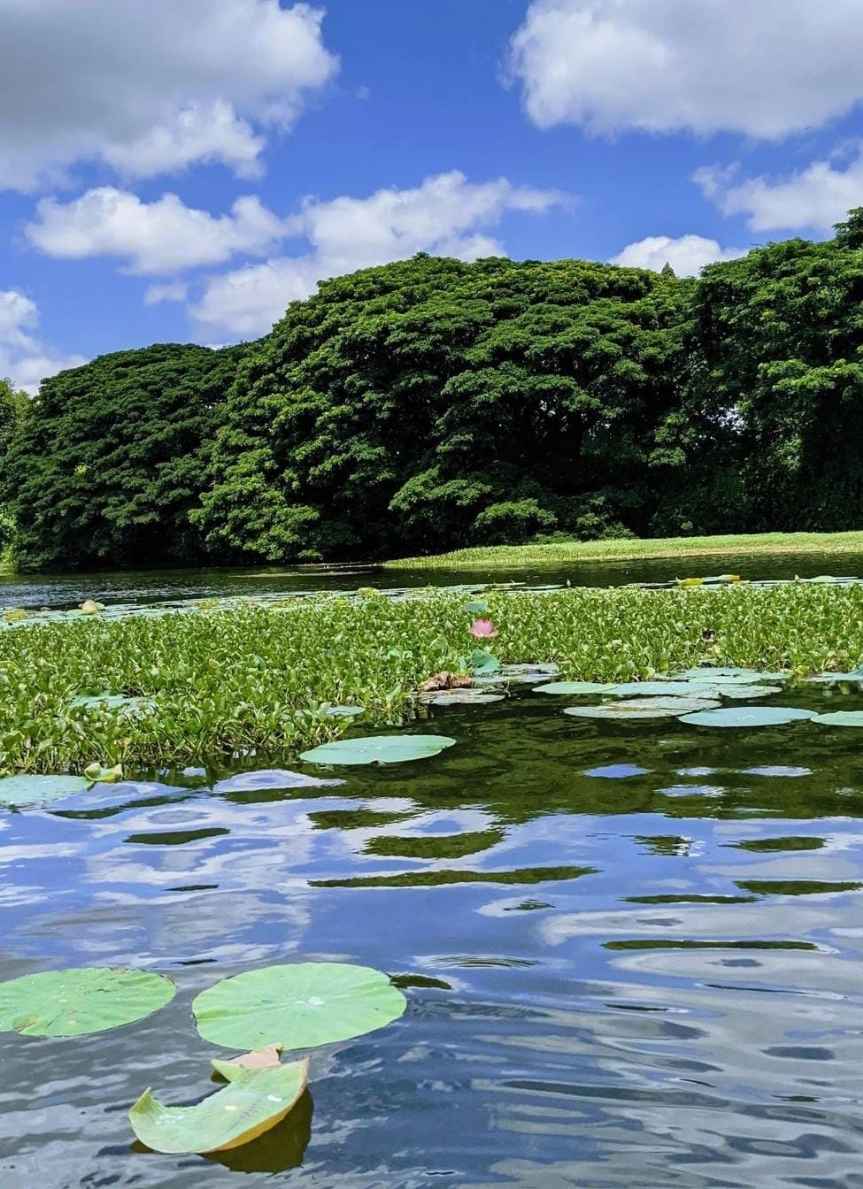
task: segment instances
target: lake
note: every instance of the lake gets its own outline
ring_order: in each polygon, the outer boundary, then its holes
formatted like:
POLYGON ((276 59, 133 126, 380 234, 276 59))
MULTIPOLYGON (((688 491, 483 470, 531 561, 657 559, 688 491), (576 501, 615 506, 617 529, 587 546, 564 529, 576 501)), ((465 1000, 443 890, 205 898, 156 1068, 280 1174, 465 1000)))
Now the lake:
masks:
MULTIPOLYGON (((522 687, 511 699, 488 707, 434 710, 432 730, 455 737, 457 746, 429 761, 386 768, 341 769, 342 788, 278 790, 252 776, 238 791, 226 770, 149 773, 46 808, 0 813, 3 919, 0 978, 66 966, 130 964, 167 973, 179 987, 171 1006, 137 1024, 97 1036, 57 1040, 1 1035, 0 1183, 4 1189, 72 1189, 101 1186, 172 1189, 273 1184, 300 1189, 632 1187, 851 1186, 861 1184, 863 1024, 861 894, 863 886, 863 771, 858 734, 797 723, 779 729, 709 731, 671 722, 620 724, 566 718, 560 701, 522 687), (388 1028, 314 1053, 310 1092, 283 1124, 248 1148, 211 1158, 158 1156, 135 1147, 125 1112, 147 1085, 172 1105, 196 1101, 211 1089, 209 1059, 230 1054, 199 1039, 190 1014, 192 996, 227 975, 273 963, 307 959, 358 962, 389 972, 406 992, 409 1011, 388 1028)), ((823 686, 768 700, 824 708, 823 686)), ((843 694, 831 704, 861 710, 861 694, 843 694)), ((278 756, 245 763, 244 768, 272 767, 278 756)))

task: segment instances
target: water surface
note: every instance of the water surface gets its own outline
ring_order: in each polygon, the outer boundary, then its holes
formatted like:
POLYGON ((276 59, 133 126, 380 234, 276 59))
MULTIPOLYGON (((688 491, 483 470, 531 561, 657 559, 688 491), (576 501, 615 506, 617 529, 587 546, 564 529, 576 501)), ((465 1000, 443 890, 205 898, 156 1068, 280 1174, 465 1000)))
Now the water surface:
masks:
MULTIPOLYGON (((101 1036, 57 1041, 0 1035, 0 1184, 4 1189, 118 1187, 189 1189, 263 1183, 309 1189, 437 1186, 604 1187, 854 1186, 863 1184, 863 900, 863 765, 859 735, 803 723, 777 729, 711 732, 677 723, 614 724, 566 718, 558 700, 524 690, 494 707, 436 711, 433 726, 458 744, 432 761, 389 768, 344 769, 342 788, 275 790, 264 780, 236 792, 226 770, 151 774, 47 808, 0 813, 1 978, 69 965, 130 963, 168 973, 180 988, 171 1006, 147 1020, 101 1036), (266 964, 305 959, 351 961, 379 967, 398 979, 410 1001, 406 1016, 387 1029, 315 1053, 310 1095, 288 1121, 252 1148, 218 1159, 161 1157, 135 1149, 125 1111, 148 1084, 170 1103, 194 1102, 209 1090, 208 1060, 228 1053, 198 1039, 190 1014, 192 996, 222 977, 266 964)), ((770 702, 860 710, 863 697, 814 688, 770 702)), ((244 765, 272 768, 278 756, 244 765)))

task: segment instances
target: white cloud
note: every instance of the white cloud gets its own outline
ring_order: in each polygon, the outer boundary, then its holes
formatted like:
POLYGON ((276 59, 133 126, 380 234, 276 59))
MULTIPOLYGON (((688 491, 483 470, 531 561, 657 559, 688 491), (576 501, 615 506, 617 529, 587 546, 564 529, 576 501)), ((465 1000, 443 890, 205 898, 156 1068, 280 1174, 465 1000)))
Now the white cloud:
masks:
POLYGON ((196 266, 221 264, 236 254, 263 254, 290 230, 287 225, 263 206, 256 196, 238 198, 228 215, 215 217, 205 211, 187 207, 174 193, 151 203, 142 202, 135 194, 110 187, 99 187, 66 204, 52 198, 39 201, 36 220, 26 227, 27 238, 43 252, 54 257, 78 259, 101 255, 119 257, 127 262, 131 271, 140 274, 168 273, 196 266))
POLYGON ((0 377, 9 379, 15 388, 22 388, 33 394, 38 390, 40 381, 65 369, 83 364, 87 359, 78 355, 63 357, 51 352, 35 335, 39 318, 37 305, 31 299, 15 290, 0 291, 0 377))
POLYGON ((676 238, 665 236, 652 236, 630 244, 612 259, 611 263, 626 267, 634 267, 660 271, 669 263, 678 276, 696 276, 706 266, 713 263, 735 259, 745 254, 744 249, 722 248, 718 241, 693 234, 689 234, 676 238))
POLYGON ((629 128, 661 133, 686 130, 704 134, 732 130, 760 138, 774 139, 822 124, 849 111, 863 96, 863 28, 860 0, 832 0, 826 5, 806 0, 616 0, 533 0, 511 43, 510 74, 522 83, 525 107, 532 121, 543 128, 573 122, 600 134, 629 128))
POLYGON ((761 232, 806 228, 828 231, 845 217, 849 209, 863 205, 863 149, 859 149, 856 155, 845 168, 838 168, 835 162, 827 160, 815 161, 805 169, 780 180, 772 180, 762 177, 746 180, 735 184, 736 168, 709 166, 696 171, 694 179, 707 197, 713 200, 725 216, 744 215, 750 229, 761 232))
POLYGON ((0 43, 5 51, 0 83, 0 187, 29 190, 64 177, 69 168, 84 160, 101 160, 128 176, 143 177, 205 161, 220 161, 244 177, 257 174, 268 128, 289 129, 299 116, 308 95, 332 79, 338 62, 324 47, 321 31, 322 11, 302 2, 282 8, 277 0, 93 0, 71 5, 69 0, 4 0, 0 6, 0 43))
POLYGON ((184 302, 188 295, 188 285, 180 280, 161 284, 156 284, 149 286, 145 294, 145 304, 152 305, 167 302, 184 302))
POLYGON ((201 322, 247 336, 266 332, 291 300, 307 298, 322 279, 411 256, 421 251, 467 259, 506 254, 504 248, 482 230, 496 225, 509 210, 539 214, 564 201, 559 193, 515 186, 505 179, 479 184, 469 183, 462 173, 451 172, 426 179, 418 188, 406 190, 385 189, 365 198, 340 197, 330 201, 306 200, 300 215, 290 221, 291 233, 304 235, 311 249, 302 256, 276 258, 211 279, 193 313, 201 322))

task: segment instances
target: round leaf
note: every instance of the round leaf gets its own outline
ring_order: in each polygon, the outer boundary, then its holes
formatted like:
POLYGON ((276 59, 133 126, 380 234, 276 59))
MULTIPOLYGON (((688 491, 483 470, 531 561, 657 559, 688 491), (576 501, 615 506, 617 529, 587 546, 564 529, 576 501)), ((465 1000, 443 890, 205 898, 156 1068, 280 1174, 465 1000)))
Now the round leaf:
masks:
POLYGON ((75 795, 87 791, 89 782, 79 777, 64 775, 22 775, 0 778, 0 804, 8 806, 29 805, 48 802, 75 795))
POLYGON ((207 1041, 228 1047, 255 1050, 274 1044, 286 1049, 310 1048, 355 1037, 384 1026, 402 1015, 406 1007, 405 997, 391 982, 387 975, 367 967, 335 963, 305 963, 273 966, 245 973, 222 981, 198 995, 192 1005, 200 1035, 207 1041))
POLYGON ((556 682, 537 686, 534 692, 552 695, 565 696, 588 696, 610 694, 614 687, 609 683, 585 682, 556 682))
POLYGON ((705 698, 711 696, 711 690, 699 688, 695 691, 690 683, 683 681, 645 681, 613 684, 609 691, 612 696, 624 698, 635 697, 650 697, 695 696, 705 698))
POLYGON ((718 707, 719 703, 702 698, 654 697, 650 698, 626 699, 616 703, 610 703, 594 706, 567 708, 564 713, 571 716, 613 720, 674 718, 693 711, 706 710, 718 707))
POLYGON ((420 735, 393 735, 341 740, 326 744, 301 754, 302 760, 314 764, 355 765, 400 763, 432 757, 455 744, 455 740, 444 736, 420 735))
POLYGON ((683 723, 700 726, 726 728, 765 727, 783 725, 798 721, 810 720, 815 717, 815 712, 806 710, 778 707, 744 707, 725 708, 695 713, 682 718, 683 723))
POLYGON ((828 726, 859 728, 863 728, 863 711, 842 711, 818 715, 813 720, 820 725, 828 726))
POLYGON ((11 1031, 30 1036, 77 1036, 101 1032, 142 1019, 168 1004, 175 996, 175 986, 169 979, 156 973, 137 970, 92 967, 43 972, 0 983, 0 1031, 11 1031))
POLYGON ((762 682, 772 682, 788 680, 789 672, 766 672, 750 669, 730 667, 718 667, 700 666, 676 675, 675 679, 706 683, 710 685, 727 684, 756 684, 762 682))
POLYGON ((167 1154, 200 1154, 233 1149, 249 1143, 284 1119, 301 1097, 307 1085, 308 1061, 301 1061, 270 1068, 251 1069, 238 1067, 224 1076, 231 1076, 228 1085, 196 1105, 184 1107, 165 1107, 147 1090, 132 1107, 128 1115, 136 1137, 150 1149, 167 1154))
MULTIPOLYGON (((774 695, 782 692, 781 687, 768 685, 746 685, 734 683, 723 683, 716 687, 712 687, 711 692, 723 698, 734 700, 753 700, 774 695)), ((701 688, 698 683, 692 683, 695 690, 701 688)))

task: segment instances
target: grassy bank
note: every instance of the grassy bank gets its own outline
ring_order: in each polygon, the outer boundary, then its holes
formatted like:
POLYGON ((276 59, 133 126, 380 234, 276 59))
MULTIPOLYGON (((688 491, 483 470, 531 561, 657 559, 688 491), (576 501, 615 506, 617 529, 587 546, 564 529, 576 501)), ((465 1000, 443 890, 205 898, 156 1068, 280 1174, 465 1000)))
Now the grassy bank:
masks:
MULTIPOLYGON (((327 705, 350 704, 365 707, 367 725, 400 724, 413 714, 413 693, 421 680, 438 671, 463 669, 472 644, 468 630, 473 617, 463 596, 428 594, 400 603, 379 597, 353 601, 341 598, 291 604, 282 609, 239 609, 110 621, 81 621, 0 629, 0 772, 80 770, 92 762, 160 765, 255 751, 289 757, 306 747, 344 732, 347 723, 327 716, 327 705), (105 693, 150 698, 153 706, 135 715, 73 706, 76 696, 105 693)), ((792 585, 762 590, 743 587, 662 591, 576 589, 543 594, 498 592, 488 597, 489 612, 500 630, 494 649, 506 662, 556 661, 567 678, 626 681, 693 665, 702 659, 767 669, 790 668, 803 672, 856 667, 863 659, 863 588, 792 585), (704 633, 715 634, 715 643, 704 644, 704 633)))
POLYGON ((464 549, 435 556, 399 559, 384 563, 387 569, 428 569, 483 570, 553 567, 608 561, 688 558, 728 555, 771 555, 787 553, 823 553, 863 552, 863 531, 825 534, 813 533, 775 533, 675 538, 605 540, 589 542, 576 541, 464 549))

